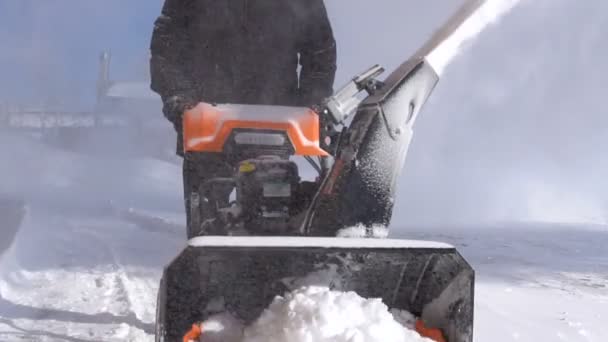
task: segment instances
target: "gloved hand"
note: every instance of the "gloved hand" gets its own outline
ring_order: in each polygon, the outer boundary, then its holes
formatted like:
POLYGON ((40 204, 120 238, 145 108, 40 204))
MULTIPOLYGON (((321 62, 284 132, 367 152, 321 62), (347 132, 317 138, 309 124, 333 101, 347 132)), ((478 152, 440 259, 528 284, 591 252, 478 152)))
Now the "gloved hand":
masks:
POLYGON ((178 133, 181 132, 183 116, 186 111, 193 108, 197 105, 199 101, 195 100, 193 96, 179 95, 175 95, 168 98, 164 99, 163 104, 163 112, 166 118, 171 122, 172 122, 175 129, 178 133))
POLYGON ((191 330, 190 330, 185 334, 183 338, 183 342, 198 342, 201 336, 202 332, 202 325, 199 323, 195 323, 197 324, 193 324, 191 330))

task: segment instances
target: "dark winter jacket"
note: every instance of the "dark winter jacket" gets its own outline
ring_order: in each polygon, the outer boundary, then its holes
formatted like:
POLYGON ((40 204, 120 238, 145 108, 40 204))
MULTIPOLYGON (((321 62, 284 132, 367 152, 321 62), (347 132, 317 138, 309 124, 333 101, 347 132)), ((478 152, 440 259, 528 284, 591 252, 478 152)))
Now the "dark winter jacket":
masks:
POLYGON ((200 102, 285 105, 313 105, 331 94, 336 67, 336 45, 323 0, 166 0, 161 15, 156 21, 151 44, 151 88, 160 95, 165 105, 164 112, 168 119, 178 124, 183 107, 200 102), (298 66, 302 67, 298 78, 298 66))

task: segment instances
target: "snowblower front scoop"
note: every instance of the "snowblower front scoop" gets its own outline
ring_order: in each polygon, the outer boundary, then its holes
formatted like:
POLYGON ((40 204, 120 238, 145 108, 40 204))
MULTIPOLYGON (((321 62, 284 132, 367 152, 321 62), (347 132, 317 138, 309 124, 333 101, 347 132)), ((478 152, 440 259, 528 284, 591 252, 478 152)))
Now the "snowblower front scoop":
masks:
POLYGON ((159 293, 159 306, 166 308, 157 314, 157 341, 178 341, 194 322, 201 321, 219 312, 228 312, 247 323, 253 323, 276 297, 305 286, 323 286, 338 291, 353 291, 364 298, 379 298, 390 308, 406 310, 423 319, 428 326, 440 328, 450 342, 472 342, 474 271, 453 247, 445 243, 382 239, 294 237, 220 237, 208 236, 190 240, 188 246, 165 270, 159 293))

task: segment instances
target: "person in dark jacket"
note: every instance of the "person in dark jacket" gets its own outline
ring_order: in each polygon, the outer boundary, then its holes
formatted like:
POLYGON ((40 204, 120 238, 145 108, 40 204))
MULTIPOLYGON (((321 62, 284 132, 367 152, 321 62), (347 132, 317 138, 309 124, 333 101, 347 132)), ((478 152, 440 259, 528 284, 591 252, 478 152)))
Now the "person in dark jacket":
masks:
MULTIPOLYGON (((183 156, 182 119, 183 112, 200 102, 221 103, 308 106, 317 104, 332 93, 336 67, 336 44, 323 0, 165 0, 161 15, 156 20, 150 46, 151 52, 150 66, 152 90, 159 94, 163 102, 163 112, 166 118, 172 122, 178 134, 177 154, 183 156)), ((208 155, 196 161, 185 158, 184 163, 184 182, 187 214, 189 211, 189 194, 195 186, 187 175, 194 169, 201 179, 218 176, 228 176, 229 169, 225 166, 221 155, 208 155)))

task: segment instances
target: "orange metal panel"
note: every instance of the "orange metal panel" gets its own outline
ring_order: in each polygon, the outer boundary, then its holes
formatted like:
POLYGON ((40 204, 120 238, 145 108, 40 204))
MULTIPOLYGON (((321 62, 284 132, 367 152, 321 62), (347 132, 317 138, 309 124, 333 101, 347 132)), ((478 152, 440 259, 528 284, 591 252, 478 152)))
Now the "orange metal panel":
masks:
POLYGON ((327 152, 320 148, 319 143, 320 126, 318 115, 312 110, 307 108, 247 105, 221 105, 215 106, 205 103, 201 103, 184 114, 184 147, 186 152, 222 152, 223 147, 231 132, 236 129, 249 129, 272 130, 286 132, 294 147, 295 155, 318 156, 328 156, 327 152))

